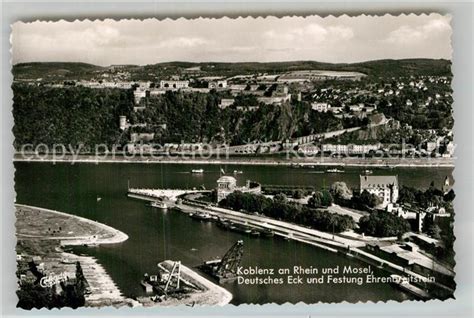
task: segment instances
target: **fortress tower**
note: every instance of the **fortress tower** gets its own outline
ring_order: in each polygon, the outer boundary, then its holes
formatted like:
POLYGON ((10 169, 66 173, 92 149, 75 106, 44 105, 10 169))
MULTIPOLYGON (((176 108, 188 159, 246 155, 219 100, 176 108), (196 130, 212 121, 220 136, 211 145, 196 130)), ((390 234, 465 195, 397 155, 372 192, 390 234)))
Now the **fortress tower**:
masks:
POLYGON ((119 116, 119 124, 120 130, 124 131, 127 127, 127 120, 126 116, 119 116))

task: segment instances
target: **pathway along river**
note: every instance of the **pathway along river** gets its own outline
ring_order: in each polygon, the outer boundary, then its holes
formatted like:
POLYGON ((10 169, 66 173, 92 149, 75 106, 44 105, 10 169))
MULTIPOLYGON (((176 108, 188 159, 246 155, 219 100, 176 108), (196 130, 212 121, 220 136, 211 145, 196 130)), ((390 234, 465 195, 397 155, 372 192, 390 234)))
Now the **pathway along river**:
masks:
MULTIPOLYGON (((132 187, 179 188, 199 187, 203 185, 209 189, 215 186, 215 181, 219 177, 220 165, 207 165, 202 167, 205 171, 203 175, 191 175, 189 171, 200 167, 176 164, 69 164, 33 163, 15 162, 17 202, 52 209, 81 216, 104 223, 124 232, 130 237, 127 241, 119 245, 84 248, 79 248, 77 252, 95 256, 126 296, 135 296, 143 293, 140 283, 143 274, 155 272, 157 263, 166 259, 181 260, 185 265, 195 266, 206 260, 223 255, 230 246, 240 239, 244 239, 245 249, 242 265, 266 268, 291 268, 295 265, 319 267, 332 267, 338 265, 366 266, 362 263, 303 243, 284 240, 278 237, 261 239, 248 237, 221 229, 211 223, 199 223, 181 213, 170 211, 165 213, 147 206, 141 201, 131 199, 126 196, 128 178, 132 187)), ((302 301, 308 303, 324 302, 405 300, 411 297, 388 284, 359 285, 355 284, 333 284, 292 286, 287 284, 263 286, 239 285, 235 282, 222 285, 234 295, 232 303, 278 303, 302 301)), ((359 174, 363 168, 346 168, 343 174, 318 173, 325 167, 309 168, 299 168, 260 166, 222 166, 227 171, 242 170, 243 174, 237 175, 238 183, 243 184, 248 178, 265 184, 280 185, 328 186, 335 181, 345 181, 350 186, 357 186, 359 174)), ((374 170, 374 174, 398 174, 400 184, 422 188, 427 188, 432 180, 440 187, 446 175, 451 175, 452 168, 402 168, 390 170, 374 170)), ((389 275, 375 268, 375 276, 389 275)))

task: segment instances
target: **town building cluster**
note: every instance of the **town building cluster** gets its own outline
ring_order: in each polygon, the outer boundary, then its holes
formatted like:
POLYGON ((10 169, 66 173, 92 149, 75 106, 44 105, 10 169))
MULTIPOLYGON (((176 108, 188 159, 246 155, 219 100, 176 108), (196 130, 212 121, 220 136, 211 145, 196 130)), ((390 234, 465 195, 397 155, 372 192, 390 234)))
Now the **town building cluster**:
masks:
MULTIPOLYGON (((147 100, 169 92, 198 93, 207 94, 214 90, 219 96, 218 107, 223 110, 231 108, 245 112, 258 110, 262 105, 277 105, 307 102, 315 113, 329 113, 343 121, 360 121, 365 120, 370 124, 358 124, 360 129, 383 125, 387 125, 392 131, 390 137, 396 141, 351 140, 347 138, 338 138, 348 135, 351 129, 332 135, 303 136, 288 140, 272 140, 269 145, 261 144, 252 144, 230 147, 232 153, 253 153, 291 151, 296 151, 300 154, 312 156, 319 154, 350 156, 357 156, 371 154, 378 151, 393 155, 436 156, 450 158, 454 156, 454 144, 451 128, 414 128, 389 117, 397 108, 404 107, 404 112, 411 113, 421 118, 432 110, 447 108, 452 104, 451 79, 445 76, 418 76, 378 79, 368 79, 366 74, 355 72, 319 70, 301 70, 276 73, 262 73, 231 75, 207 74, 200 66, 196 66, 173 70, 166 73, 146 73, 147 80, 133 80, 135 67, 128 65, 114 65, 97 72, 93 78, 57 83, 47 83, 43 85, 61 87, 73 85, 97 89, 124 89, 133 91, 134 101, 133 110, 139 113, 147 108, 147 100), (410 138, 420 141, 414 149, 387 149, 388 146, 410 138)), ((145 123, 130 123, 128 119, 122 116, 118 119, 121 132, 131 128, 143 128, 130 139, 129 149, 137 148, 133 144, 153 139, 152 132, 147 133, 145 123)), ((168 122, 152 124, 166 130, 168 122)), ((185 147, 174 145, 170 149, 184 149, 185 147)), ((32 84, 43 83, 37 79, 32 84)), ((195 147, 186 147, 190 149, 198 149, 195 147)))
MULTIPOLYGON (((371 194, 375 195, 378 199, 378 205, 374 208, 394 214, 402 218, 416 221, 418 232, 421 232, 424 220, 429 215, 430 218, 449 217, 450 215, 442 206, 432 205, 426 209, 415 208, 409 205, 403 204, 398 204, 400 187, 397 175, 360 175, 360 184, 359 191, 361 192, 366 191, 371 194)), ((441 190, 446 194, 451 190, 451 184, 449 178, 446 177, 441 190)))

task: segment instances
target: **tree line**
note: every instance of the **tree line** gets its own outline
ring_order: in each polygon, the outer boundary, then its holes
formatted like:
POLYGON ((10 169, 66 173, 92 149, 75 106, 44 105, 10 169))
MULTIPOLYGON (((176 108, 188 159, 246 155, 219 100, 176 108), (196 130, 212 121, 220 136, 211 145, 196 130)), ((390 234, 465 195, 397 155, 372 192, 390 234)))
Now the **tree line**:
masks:
POLYGON ((252 213, 257 212, 269 217, 284 221, 290 222, 298 224, 322 231, 338 233, 352 229, 356 226, 353 219, 346 215, 340 215, 328 212, 327 210, 315 208, 314 206, 306 205, 288 201, 287 197, 283 194, 277 194, 271 199, 259 194, 245 193, 239 191, 235 191, 219 202, 220 206, 247 213, 252 213))
POLYGON ((76 147, 80 144, 92 148, 99 144, 115 145, 120 139, 119 120, 119 115, 129 115, 132 109, 133 97, 132 91, 116 89, 93 89, 82 87, 76 87, 56 88, 44 86, 36 86, 20 84, 12 85, 14 95, 13 100, 13 107, 15 146, 18 150, 22 145, 29 144, 35 145, 44 144, 51 147, 55 144, 69 145, 76 147))

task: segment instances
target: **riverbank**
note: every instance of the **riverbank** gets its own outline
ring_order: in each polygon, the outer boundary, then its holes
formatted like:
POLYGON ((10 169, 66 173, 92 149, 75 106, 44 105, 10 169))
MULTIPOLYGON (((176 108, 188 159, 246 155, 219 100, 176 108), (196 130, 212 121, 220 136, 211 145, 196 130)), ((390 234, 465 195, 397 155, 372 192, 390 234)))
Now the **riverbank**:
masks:
POLYGON ((21 239, 59 240, 62 245, 88 245, 115 244, 123 242, 127 240, 128 236, 124 233, 104 224, 85 218, 53 210, 20 204, 15 204, 17 211, 17 231, 16 236, 21 239))
POLYGON ((27 205, 16 204, 16 221, 17 253, 19 260, 28 259, 39 259, 42 271, 48 275, 65 275, 69 277, 76 277, 76 263, 79 262, 88 285, 88 292, 85 296, 85 306, 100 307, 109 305, 120 306, 137 306, 136 302, 125 297, 102 266, 94 257, 79 255, 63 251, 62 245, 117 244, 129 239, 126 234, 111 227, 91 220, 61 212, 27 205))
MULTIPOLYGON (((411 277, 421 285, 432 284, 441 289, 450 297, 454 291, 450 288, 437 282, 433 282, 430 275, 421 274, 398 264, 388 259, 376 255, 368 251, 366 247, 368 242, 373 243, 378 240, 382 245, 394 244, 397 238, 395 238, 391 241, 375 238, 362 238, 345 235, 348 233, 334 234, 320 231, 299 225, 277 220, 261 215, 248 214, 193 201, 184 199, 177 202, 167 201, 168 207, 174 207, 184 213, 194 213, 198 212, 207 213, 217 218, 224 218, 236 224, 271 230, 277 235, 290 240, 294 240, 349 257, 354 258, 369 264, 382 268, 388 273, 401 275, 405 277, 411 277)), ((134 196, 135 199, 149 200, 150 196, 156 198, 152 190, 146 191, 142 189, 139 195, 134 196)), ((425 297, 420 295, 420 300, 425 297)), ((416 257, 412 261, 417 262, 416 257)))
POLYGON ((205 165, 211 164, 222 165, 238 165, 283 166, 301 167, 320 166, 377 167, 381 168, 394 167, 454 167, 454 158, 365 158, 349 157, 343 158, 321 157, 308 157, 288 158, 281 156, 230 156, 212 157, 205 155, 201 156, 197 155, 162 155, 150 156, 137 154, 128 156, 118 155, 110 155, 106 156, 102 155, 59 155, 27 154, 23 155, 15 154, 13 160, 15 162, 33 162, 56 163, 87 163, 91 164, 110 163, 132 163, 155 164, 159 163, 164 164, 182 164, 205 165))

